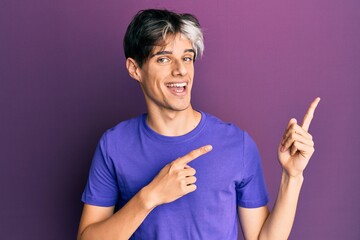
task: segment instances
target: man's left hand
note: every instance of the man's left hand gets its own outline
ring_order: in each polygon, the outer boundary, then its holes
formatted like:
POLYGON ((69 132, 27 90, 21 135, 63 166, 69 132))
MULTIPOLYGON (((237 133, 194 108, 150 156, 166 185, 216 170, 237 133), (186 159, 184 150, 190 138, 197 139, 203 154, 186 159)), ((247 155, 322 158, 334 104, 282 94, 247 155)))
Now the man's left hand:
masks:
POLYGON ((287 174, 288 176, 293 177, 301 176, 309 161, 311 157, 314 152, 314 143, 311 135, 308 131, 311 122, 316 108, 321 98, 316 98, 311 104, 306 114, 305 115, 301 126, 297 124, 296 119, 291 119, 279 145, 278 151, 278 155, 279 161, 283 169, 287 174))

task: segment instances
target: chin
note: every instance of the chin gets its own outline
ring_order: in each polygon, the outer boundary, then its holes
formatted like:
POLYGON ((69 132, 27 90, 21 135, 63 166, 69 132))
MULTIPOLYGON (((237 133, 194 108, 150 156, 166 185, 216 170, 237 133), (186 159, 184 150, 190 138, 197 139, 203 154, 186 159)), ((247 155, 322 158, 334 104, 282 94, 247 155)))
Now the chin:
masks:
POLYGON ((191 107, 190 102, 189 104, 181 106, 176 106, 170 107, 175 111, 183 111, 187 110, 191 107))

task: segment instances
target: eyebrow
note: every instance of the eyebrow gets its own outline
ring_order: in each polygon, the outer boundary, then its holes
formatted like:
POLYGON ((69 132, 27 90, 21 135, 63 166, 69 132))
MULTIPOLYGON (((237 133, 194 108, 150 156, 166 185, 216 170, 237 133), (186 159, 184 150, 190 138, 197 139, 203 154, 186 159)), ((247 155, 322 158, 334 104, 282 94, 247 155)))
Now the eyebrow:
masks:
MULTIPOLYGON (((155 56, 162 55, 166 55, 174 53, 171 51, 160 51, 156 53, 155 53, 150 56, 151 58, 155 56)), ((190 52, 194 54, 194 55, 196 54, 194 50, 192 49, 187 49, 183 52, 185 53, 190 52)))

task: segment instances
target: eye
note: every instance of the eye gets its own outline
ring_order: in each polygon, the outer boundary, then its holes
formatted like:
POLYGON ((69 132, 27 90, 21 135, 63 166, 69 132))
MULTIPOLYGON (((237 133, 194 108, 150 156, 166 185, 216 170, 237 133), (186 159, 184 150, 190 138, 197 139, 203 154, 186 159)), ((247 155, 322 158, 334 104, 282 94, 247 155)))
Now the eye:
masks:
POLYGON ((193 59, 190 57, 184 57, 184 61, 187 62, 191 62, 193 59))
POLYGON ((163 57, 159 58, 157 60, 158 63, 166 63, 170 61, 170 59, 163 57))

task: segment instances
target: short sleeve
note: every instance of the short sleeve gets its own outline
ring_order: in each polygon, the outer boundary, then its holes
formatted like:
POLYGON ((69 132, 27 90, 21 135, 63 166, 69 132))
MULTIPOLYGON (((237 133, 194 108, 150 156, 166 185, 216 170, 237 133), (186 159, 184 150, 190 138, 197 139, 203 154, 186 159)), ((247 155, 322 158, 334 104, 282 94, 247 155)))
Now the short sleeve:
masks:
POLYGON ((246 208, 255 208, 263 206, 267 204, 269 199, 263 174, 260 155, 256 144, 246 131, 244 132, 243 167, 244 169, 243 180, 236 185, 237 197, 237 202, 238 206, 246 208))
POLYGON ((106 132, 100 140, 96 148, 94 156, 92 162, 87 183, 84 191, 82 195, 82 201, 87 204, 106 207, 113 206, 117 203, 118 199, 118 189, 116 173, 113 162, 109 158, 106 149, 107 145, 106 136, 106 132))

